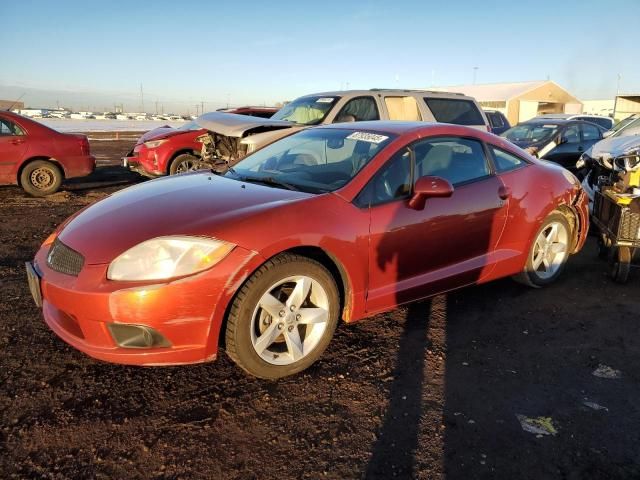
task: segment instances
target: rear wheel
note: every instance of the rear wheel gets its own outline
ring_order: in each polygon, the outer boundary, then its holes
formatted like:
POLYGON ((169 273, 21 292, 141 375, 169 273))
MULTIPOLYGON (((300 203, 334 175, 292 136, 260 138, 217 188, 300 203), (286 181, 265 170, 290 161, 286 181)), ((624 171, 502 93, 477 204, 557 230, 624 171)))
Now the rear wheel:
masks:
POLYGON ((62 182, 63 175, 59 167, 51 162, 43 160, 36 160, 26 165, 22 171, 20 177, 20 183, 22 188, 31 195, 39 197, 49 195, 54 193, 59 189, 62 182))
POLYGON ((200 160, 197 156, 190 154, 181 154, 176 157, 171 163, 169 172, 171 176, 172 175, 198 170, 200 166, 200 160))
POLYGON ((261 378, 274 379, 293 374, 305 369, 318 359, 329 343, 337 324, 339 313, 339 294, 333 277, 321 264, 308 258, 296 255, 284 254, 271 259, 252 275, 236 296, 230 310, 226 331, 226 350, 228 355, 242 368, 250 374, 261 378))
POLYGON ((627 282, 630 271, 632 254, 630 247, 620 246, 622 247, 612 248, 611 250, 609 262, 610 262, 610 269, 609 271, 610 275, 615 282, 623 284, 627 282))
POLYGON ((556 280, 564 268, 569 255, 569 250, 571 242, 571 228, 565 216, 559 213, 552 213, 545 220, 536 234, 528 256, 524 271, 514 278, 520 282, 535 287, 540 287, 551 283, 556 280))

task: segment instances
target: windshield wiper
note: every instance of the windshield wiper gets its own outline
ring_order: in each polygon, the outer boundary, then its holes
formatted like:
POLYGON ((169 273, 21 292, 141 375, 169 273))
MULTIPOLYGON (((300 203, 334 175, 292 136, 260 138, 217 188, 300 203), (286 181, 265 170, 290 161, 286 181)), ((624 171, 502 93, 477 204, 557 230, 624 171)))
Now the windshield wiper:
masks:
POLYGON ((254 177, 250 176, 238 175, 239 180, 247 182, 263 183, 263 184, 283 187, 289 190, 300 191, 300 189, 296 186, 280 180, 276 178, 271 176, 263 177, 254 177))

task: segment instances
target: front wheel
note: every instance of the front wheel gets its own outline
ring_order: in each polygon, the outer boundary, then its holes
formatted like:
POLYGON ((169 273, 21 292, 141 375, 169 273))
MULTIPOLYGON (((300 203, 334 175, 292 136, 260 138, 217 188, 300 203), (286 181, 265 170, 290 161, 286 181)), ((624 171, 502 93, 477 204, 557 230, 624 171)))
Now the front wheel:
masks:
POLYGON ((228 318, 226 332, 226 352, 242 368, 250 374, 260 378, 273 379, 284 377, 304 370, 316 361, 328 345, 334 333, 339 316, 340 302, 337 286, 331 274, 319 263, 309 258, 290 254, 282 254, 268 261, 251 276, 234 299, 228 318))
POLYGON ((169 174, 172 175, 194 171, 198 170, 200 167, 200 159, 193 155, 185 153, 177 156, 171 163, 169 171, 169 174))
POLYGON ((545 220, 536 234, 528 255, 524 271, 514 278, 522 283, 535 287, 541 287, 555 281, 562 272, 568 259, 571 240, 571 228, 565 216, 559 213, 552 213, 545 220))
POLYGON ((26 165, 22 171, 20 177, 20 184, 25 191, 33 196, 40 197, 55 193, 60 187, 63 176, 59 167, 51 162, 43 160, 37 160, 26 165))

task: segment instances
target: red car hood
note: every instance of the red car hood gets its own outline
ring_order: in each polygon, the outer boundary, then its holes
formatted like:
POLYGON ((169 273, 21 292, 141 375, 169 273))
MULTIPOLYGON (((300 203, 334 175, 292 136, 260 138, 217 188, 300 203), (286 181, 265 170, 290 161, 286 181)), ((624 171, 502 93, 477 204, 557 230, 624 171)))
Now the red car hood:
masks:
POLYGON ((288 201, 307 198, 313 196, 306 193, 241 182, 221 177, 205 172, 162 178, 125 189, 87 208, 70 221, 58 236, 62 242, 83 255, 87 264, 108 263, 128 249, 143 241, 165 235, 194 235, 211 236, 233 242, 234 238, 225 238, 223 229, 230 224, 249 221, 255 215, 288 201))
POLYGON ((136 144, 140 144, 150 140, 160 138, 170 133, 178 131, 174 128, 166 125, 164 126, 155 128, 145 133, 137 140, 136 144))

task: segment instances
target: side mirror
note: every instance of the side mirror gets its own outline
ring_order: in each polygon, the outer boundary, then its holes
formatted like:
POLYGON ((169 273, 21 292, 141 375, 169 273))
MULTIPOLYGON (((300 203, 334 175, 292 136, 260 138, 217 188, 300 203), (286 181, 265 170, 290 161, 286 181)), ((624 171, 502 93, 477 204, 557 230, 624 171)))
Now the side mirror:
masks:
POLYGON ((561 145, 565 143, 567 143, 567 138, 562 135, 558 135, 558 136, 555 141, 556 145, 561 145))
POLYGON ((453 193, 454 189, 450 182, 443 178, 434 176, 422 176, 416 181, 413 195, 409 201, 409 207, 416 210, 420 210, 424 209, 426 200, 429 198, 441 198, 450 197, 453 193))

